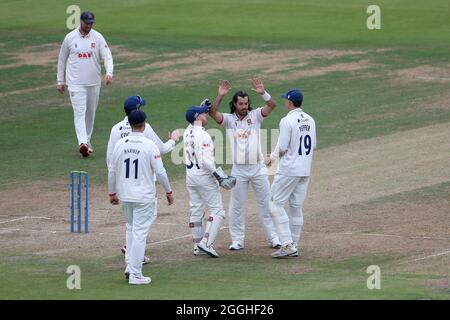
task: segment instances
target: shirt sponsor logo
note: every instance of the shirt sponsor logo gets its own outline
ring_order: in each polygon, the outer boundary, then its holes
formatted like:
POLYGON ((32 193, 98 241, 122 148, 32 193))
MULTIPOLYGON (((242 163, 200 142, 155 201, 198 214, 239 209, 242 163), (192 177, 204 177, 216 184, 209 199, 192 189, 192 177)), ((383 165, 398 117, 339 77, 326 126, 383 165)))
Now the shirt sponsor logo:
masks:
POLYGON ((90 52, 79 52, 78 54, 78 58, 83 59, 88 59, 92 57, 92 53, 90 52))
POLYGON ((237 130, 236 135, 238 138, 242 138, 246 139, 247 138, 251 135, 251 131, 238 131, 237 130))

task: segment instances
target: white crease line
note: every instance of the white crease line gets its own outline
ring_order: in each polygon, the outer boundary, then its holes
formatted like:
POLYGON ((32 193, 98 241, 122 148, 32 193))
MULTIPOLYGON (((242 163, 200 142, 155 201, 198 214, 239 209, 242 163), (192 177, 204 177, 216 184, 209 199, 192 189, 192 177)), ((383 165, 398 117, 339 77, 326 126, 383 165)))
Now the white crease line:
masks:
POLYGON ((151 242, 148 244, 159 244, 172 241, 188 237, 192 237, 192 234, 187 234, 189 235, 186 235, 178 237, 173 238, 160 241, 156 242, 151 242))
POLYGON ((59 219, 57 218, 53 218, 41 216, 28 216, 28 218, 33 219, 43 219, 48 220, 59 219))
POLYGON ((7 231, 20 231, 31 232, 46 233, 50 233, 54 234, 58 232, 62 232, 64 231, 48 230, 42 230, 28 229, 10 228, 0 228, 0 231, 4 230, 7 231))
POLYGON ((450 253, 450 249, 449 251, 447 251, 435 254, 420 258, 415 259, 400 263, 400 264, 404 264, 418 261, 439 256, 445 255, 450 253))
POLYGON ((411 236, 404 236, 385 234, 367 233, 353 233, 353 235, 365 235, 370 236, 385 237, 389 237, 404 238, 409 239, 428 240, 450 240, 450 238, 431 237, 427 237, 411 236))
POLYGON ((2 221, 1 220, 0 224, 9 223, 11 222, 23 220, 29 218, 28 216, 23 216, 23 217, 10 220, 2 221))
POLYGON ((311 232, 305 231, 302 233, 308 233, 315 234, 313 233, 323 234, 327 234, 331 235, 335 234, 342 235, 359 235, 368 236, 387 237, 404 238, 408 239, 429 240, 450 240, 450 238, 442 237, 425 237, 405 236, 386 234, 369 233, 357 232, 342 232, 338 233, 324 232, 311 232))
POLYGON ((442 77, 444 78, 440 77, 433 77, 419 76, 414 77, 417 79, 428 80, 450 80, 450 78, 442 77))
MULTIPOLYGON (((67 233, 67 234, 71 233, 70 230, 65 231, 61 230, 42 230, 30 229, 10 228, 0 228, 0 232, 3 231, 21 231, 28 232, 45 233, 49 233, 53 234, 60 233, 67 233)), ((88 232, 88 235, 110 235, 117 236, 117 234, 116 233, 94 232, 88 232)), ((75 231, 73 234, 84 234, 84 232, 79 233, 75 231)))
POLYGON ((156 225, 181 225, 178 223, 160 223, 155 222, 155 223, 152 224, 156 225))

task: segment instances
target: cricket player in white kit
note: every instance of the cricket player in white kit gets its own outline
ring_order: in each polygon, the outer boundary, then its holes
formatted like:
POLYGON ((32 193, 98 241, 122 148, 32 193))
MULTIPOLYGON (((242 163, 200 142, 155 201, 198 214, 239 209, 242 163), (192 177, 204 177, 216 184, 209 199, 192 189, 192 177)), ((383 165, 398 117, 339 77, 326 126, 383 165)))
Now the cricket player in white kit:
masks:
POLYGON ((231 113, 221 113, 217 111, 220 103, 231 88, 229 82, 225 80, 220 83, 217 96, 211 107, 209 114, 218 123, 226 128, 229 141, 231 145, 232 161, 233 165, 231 175, 237 178, 236 186, 231 193, 229 211, 229 225, 231 240, 230 250, 239 250, 244 248, 245 232, 245 218, 247 202, 248 185, 251 183, 255 192, 258 214, 263 226, 266 238, 274 249, 281 246, 269 209, 270 185, 261 149, 260 130, 264 118, 268 116, 276 106, 275 102, 265 90, 263 83, 255 78, 252 83, 252 90, 260 94, 267 105, 252 111, 248 94, 241 91, 236 92, 230 104, 231 113))
MULTIPOLYGON (((126 115, 124 119, 115 125, 111 130, 110 136, 107 148, 106 161, 109 168, 112 164, 112 153, 117 142, 131 133, 131 127, 128 121, 128 114, 134 110, 139 109, 146 104, 146 100, 138 96, 129 96, 124 102, 124 110, 126 115)), ((179 138, 179 134, 177 129, 170 133, 170 139, 164 143, 160 139, 148 122, 145 125, 144 136, 146 137, 155 143, 161 153, 164 154, 172 151, 179 138)), ((128 263, 128 256, 126 253, 126 246, 123 246, 121 250, 125 255, 127 265, 128 263)), ((144 255, 143 263, 146 264, 150 261, 148 257, 144 255)), ((155 197, 155 209, 157 212, 157 197, 155 197)))
MULTIPOLYGON (((106 157, 108 167, 110 162, 113 151, 116 143, 121 139, 127 136, 131 133, 131 127, 128 121, 128 117, 129 113, 136 109, 140 109, 141 107, 146 105, 146 100, 138 96, 129 96, 124 102, 124 110, 126 115, 124 119, 116 124, 112 127, 108 144, 106 157)), ((175 145, 179 138, 177 129, 170 133, 170 138, 164 143, 155 132, 151 126, 147 121, 146 123, 144 132, 144 136, 146 137, 155 143, 161 153, 164 154, 170 152, 174 149, 175 145)))
POLYGON ((129 284, 147 284, 151 282, 150 277, 142 276, 142 265, 149 228, 156 218, 155 209, 155 188, 154 175, 164 188, 169 205, 173 204, 173 197, 171 187, 161 159, 161 154, 154 142, 144 137, 146 114, 140 110, 134 110, 129 114, 128 119, 132 129, 131 134, 117 142, 112 155, 112 165, 108 170, 108 183, 110 203, 117 204, 121 201, 126 216, 126 227, 131 231, 126 233, 127 252, 130 256, 129 263, 126 267, 124 275, 129 276, 129 284))
POLYGON ((184 133, 184 151, 186 167, 186 186, 189 194, 190 218, 189 228, 191 228, 194 242, 194 255, 200 255, 200 253, 205 253, 211 257, 219 257, 218 253, 214 249, 213 245, 219 231, 222 221, 225 217, 225 212, 223 208, 219 185, 228 190, 234 187, 236 180, 234 177, 226 176, 220 168, 216 169, 214 158, 214 145, 211 136, 204 130, 207 122, 206 114, 209 110, 209 106, 207 103, 200 106, 192 106, 186 112, 185 116, 189 124, 184 133), (209 210, 209 214, 205 228, 203 228, 203 218, 205 205, 209 210))
POLYGON ((101 83, 101 73, 100 58, 104 59, 104 66, 106 70, 105 82, 108 85, 112 83, 113 75, 113 60, 111 52, 103 36, 92 28, 95 18, 93 13, 89 12, 83 12, 80 17, 80 27, 67 34, 62 44, 59 54, 57 72, 57 90, 63 95, 66 83, 74 112, 74 121, 75 129, 78 141, 79 151, 83 157, 88 157, 93 151, 91 141, 94 125, 95 115, 99 99, 101 83))
POLYGON ((271 156, 272 160, 279 156, 278 169, 271 187, 271 197, 270 208, 277 226, 278 232, 282 245, 280 249, 272 254, 273 258, 292 257, 298 257, 298 248, 303 222, 303 214, 302 207, 307 194, 308 187, 314 150, 316 147, 316 128, 314 119, 302 110, 303 95, 301 91, 297 89, 293 89, 282 96, 285 100, 285 105, 288 109, 288 113, 280 122, 280 133, 276 149, 271 156), (286 201, 289 205, 289 215, 284 208, 286 201))

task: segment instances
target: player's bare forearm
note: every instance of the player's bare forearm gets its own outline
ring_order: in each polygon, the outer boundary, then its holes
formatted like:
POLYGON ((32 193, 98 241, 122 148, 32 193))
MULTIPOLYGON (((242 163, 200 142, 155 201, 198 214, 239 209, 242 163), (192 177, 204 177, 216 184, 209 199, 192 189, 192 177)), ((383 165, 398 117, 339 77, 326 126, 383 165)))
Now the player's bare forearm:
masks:
POLYGON ((231 87, 230 83, 226 80, 221 80, 219 84, 218 90, 218 94, 216 98, 212 104, 209 112, 210 116, 220 125, 223 121, 223 114, 217 111, 220 104, 224 97, 229 91, 231 87))
POLYGON ((257 93, 261 95, 262 98, 266 103, 262 110, 263 117, 264 116, 268 116, 273 110, 276 106, 276 102, 274 101, 270 95, 266 90, 263 83, 260 79, 253 79, 252 82, 252 90, 257 93))
POLYGON ((218 95, 213 102, 209 111, 209 115, 219 124, 222 123, 223 117, 222 113, 218 112, 218 108, 224 97, 224 95, 218 95))
POLYGON ((272 99, 270 99, 270 100, 266 102, 266 104, 263 108, 262 113, 263 111, 264 116, 268 116, 276 107, 276 102, 272 99))

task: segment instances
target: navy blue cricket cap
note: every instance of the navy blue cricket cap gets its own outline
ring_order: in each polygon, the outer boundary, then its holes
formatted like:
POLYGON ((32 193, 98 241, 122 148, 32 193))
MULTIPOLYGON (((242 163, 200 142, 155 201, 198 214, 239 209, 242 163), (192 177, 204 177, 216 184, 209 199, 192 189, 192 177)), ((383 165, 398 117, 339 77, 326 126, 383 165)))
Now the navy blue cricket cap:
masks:
POLYGON ((146 103, 145 99, 144 99, 137 95, 138 96, 130 96, 124 101, 124 105, 125 113, 128 114, 132 111, 141 107, 142 105, 143 107, 146 103))
POLYGON ((186 112, 185 116, 187 121, 192 124, 199 115, 205 113, 209 112, 209 109, 211 109, 207 106, 191 106, 186 112))
POLYGON ((137 109, 132 111, 131 111, 129 115, 128 116, 128 121, 130 125, 134 125, 139 124, 145 122, 147 117, 145 112, 141 110, 137 109))
POLYGON ((300 90, 296 89, 291 89, 286 93, 280 96, 283 98, 291 101, 295 103, 296 102, 300 102, 300 104, 303 100, 303 94, 300 90))
POLYGON ((95 17, 93 13, 89 11, 84 11, 86 12, 82 12, 80 16, 80 21, 81 19, 84 23, 89 24, 95 23, 95 17))

